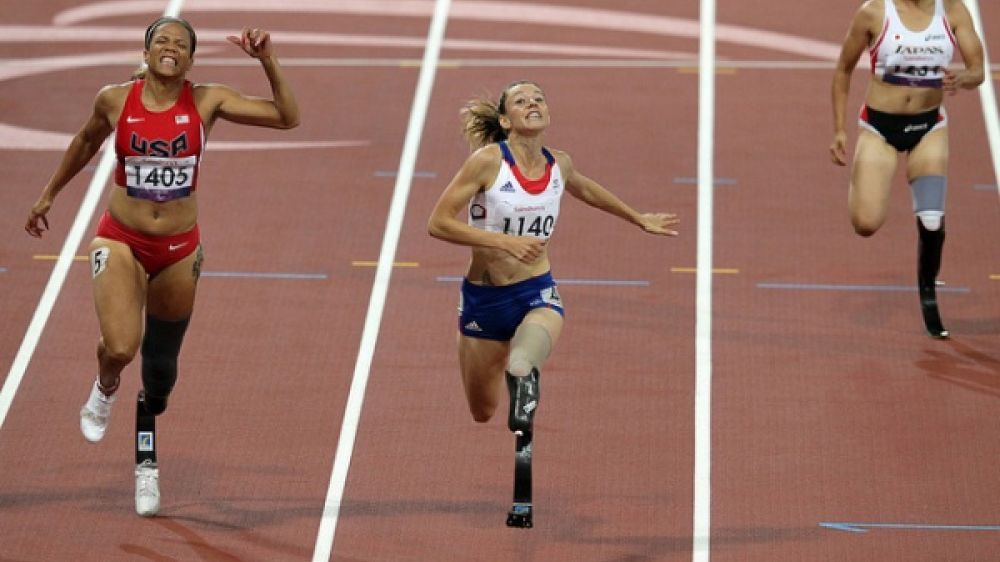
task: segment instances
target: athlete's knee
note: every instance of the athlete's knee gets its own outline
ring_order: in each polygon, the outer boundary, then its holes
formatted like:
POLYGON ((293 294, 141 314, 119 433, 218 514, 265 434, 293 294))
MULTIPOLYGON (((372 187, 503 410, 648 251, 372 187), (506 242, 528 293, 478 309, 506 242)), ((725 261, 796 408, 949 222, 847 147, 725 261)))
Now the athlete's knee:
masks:
POLYGON ((470 410, 473 420, 477 423, 486 423, 490 421, 495 413, 497 408, 497 405, 470 405, 470 410))
POLYGON ((863 237, 870 237, 875 234, 878 230, 880 226, 870 223, 865 222, 861 222, 855 221, 853 225, 855 233, 863 237))
POLYGON ((123 367, 131 363, 134 359, 138 350, 138 345, 131 342, 125 342, 113 340, 109 341, 103 338, 101 338, 98 344, 98 359, 103 363, 111 363, 119 367, 123 367))
POLYGON ((157 396, 151 395, 147 392, 143 391, 140 395, 139 402, 147 413, 156 416, 162 414, 167 408, 167 396, 157 396))
POLYGON ((189 320, 167 321, 147 316, 146 329, 142 345, 142 378, 147 411, 156 415, 162 413, 166 408, 166 401, 176 382, 177 376, 177 361, 183 339, 189 320))
POLYGON ((911 182, 911 187, 914 213, 920 221, 924 228, 930 231, 940 230, 945 212, 945 199, 947 188, 946 177, 938 175, 928 175, 914 178, 911 182))

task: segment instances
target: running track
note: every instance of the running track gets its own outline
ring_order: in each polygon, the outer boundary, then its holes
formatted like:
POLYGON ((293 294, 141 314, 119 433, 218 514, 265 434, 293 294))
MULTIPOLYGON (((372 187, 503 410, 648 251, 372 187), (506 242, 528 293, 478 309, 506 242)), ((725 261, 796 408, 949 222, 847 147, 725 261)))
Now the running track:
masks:
MULTIPOLYGON (((79 438, 76 414, 93 374, 94 320, 87 267, 73 261, 18 384, 15 361, 95 169, 89 169, 64 191, 50 215, 53 230, 40 242, 23 234, 24 216, 100 85, 123 79, 134 65, 144 25, 168 8, 167 1, 96 3, 0 0, 0 199, 0 217, 9 229, 0 250, 0 283, 5 293, 0 358, 9 371, 0 437, 0 560, 272 561, 323 559, 355 561, 992 561, 1000 547, 995 461, 1000 455, 1000 263, 997 258, 997 187, 979 95, 967 92, 948 100, 952 158, 942 306, 954 338, 942 343, 923 337, 912 287, 915 245, 908 195, 900 183, 888 225, 871 240, 853 236, 844 211, 847 171, 827 164, 829 66, 854 7, 816 1, 776 2, 765 12, 731 0, 717 5, 714 122, 708 154, 699 152, 698 4, 619 0, 612 11, 596 0, 525 3, 453 1, 426 106, 421 105, 421 69, 435 2, 188 0, 178 5, 199 31, 199 58, 192 77, 265 94, 262 73, 221 41, 224 34, 250 23, 271 29, 300 99, 305 123, 291 133, 217 126, 203 170, 202 221, 207 258, 197 309, 182 356, 181 382, 160 426, 162 516, 147 521, 132 513, 132 405, 139 369, 128 368, 108 436, 96 447, 79 438), (455 291, 468 252, 426 237, 424 220, 466 151, 457 133, 457 110, 466 98, 523 76, 542 82, 553 108, 550 144, 570 151, 579 167, 638 208, 676 211, 684 221, 680 239, 654 239, 571 201, 567 205, 551 252, 568 310, 567 330, 548 366, 536 448, 536 528, 522 533, 502 526, 510 495, 512 440, 501 419, 477 427, 465 412, 453 346, 455 291), (710 449, 695 446, 697 390, 710 377, 710 449), (340 503, 334 457, 343 435, 355 438, 340 503), (714 172, 712 223, 696 220, 710 180, 697 174, 707 163, 714 172), (368 314, 377 281, 388 281, 381 315, 368 314), (696 479, 695 458, 708 453, 711 481, 696 479), (413 109, 428 111, 419 135, 407 130, 413 109), (698 311, 695 299, 710 281, 711 309, 698 311), (395 196, 402 220, 386 221, 395 196), (709 317, 711 340, 695 339, 709 317), (708 510, 693 507, 710 490, 708 510)), ((985 2, 981 9, 991 60, 1000 60, 1000 10, 985 2)), ((864 75, 859 71, 852 94, 859 104, 864 75)))

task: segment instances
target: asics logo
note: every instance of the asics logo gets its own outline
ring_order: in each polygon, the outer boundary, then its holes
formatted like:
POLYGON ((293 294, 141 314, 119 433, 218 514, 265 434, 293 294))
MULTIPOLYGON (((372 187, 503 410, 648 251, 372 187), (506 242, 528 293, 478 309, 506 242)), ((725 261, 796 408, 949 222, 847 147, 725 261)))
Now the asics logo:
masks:
POLYGON ((905 133, 915 132, 920 131, 927 129, 928 125, 925 123, 921 124, 910 124, 905 127, 903 131, 905 133))
POLYGON ((172 252, 184 247, 189 243, 187 242, 182 242, 184 243, 176 244, 169 244, 168 249, 172 252))

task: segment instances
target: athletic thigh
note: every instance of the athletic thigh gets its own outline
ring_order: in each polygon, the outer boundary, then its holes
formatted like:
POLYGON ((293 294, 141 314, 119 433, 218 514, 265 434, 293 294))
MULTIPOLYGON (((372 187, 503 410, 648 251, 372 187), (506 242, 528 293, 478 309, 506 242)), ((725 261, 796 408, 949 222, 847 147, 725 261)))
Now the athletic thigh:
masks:
POLYGON ((142 331, 142 313, 146 288, 146 273, 126 244, 120 242, 98 237, 91 242, 89 249, 95 307, 99 322, 101 334, 105 347, 115 353, 134 354, 138 347, 142 331))
POLYGON ((203 251, 200 244, 196 251, 177 262, 162 270, 154 277, 149 282, 146 306, 148 314, 158 319, 171 321, 182 320, 190 317, 192 313, 196 294, 197 284, 200 277, 203 258, 203 251))
POLYGON ((852 176, 849 194, 849 210, 856 226, 864 225, 878 228, 884 221, 887 214, 893 177, 897 166, 898 152, 878 135, 862 129, 859 134, 852 166, 852 176))
POLYGON ((470 406, 484 402, 495 405, 499 402, 503 389, 504 374, 509 348, 509 342, 503 341, 471 337, 458 333, 458 347, 460 367, 463 383, 470 406))
POLYGON ((907 162, 907 176, 910 181, 920 176, 947 176, 947 170, 949 154, 948 127, 944 127, 927 133, 910 153, 907 162))

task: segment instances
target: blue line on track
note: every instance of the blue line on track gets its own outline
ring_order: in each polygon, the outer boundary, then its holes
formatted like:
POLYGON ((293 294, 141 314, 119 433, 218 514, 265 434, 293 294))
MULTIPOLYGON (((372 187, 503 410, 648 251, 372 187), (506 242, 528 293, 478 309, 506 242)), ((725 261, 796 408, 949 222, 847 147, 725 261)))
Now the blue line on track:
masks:
MULTIPOLYGON (((645 280, 625 280, 603 279, 556 279, 556 283, 562 285, 599 285, 622 286, 649 286, 652 282, 645 280)), ((461 282, 464 277, 454 276, 439 276, 435 278, 439 282, 461 282)))
POLYGON ((974 184, 973 189, 977 190, 986 191, 997 191, 997 185, 992 184, 978 183, 979 184, 974 184))
POLYGON ((844 531, 854 533, 866 533, 872 529, 907 530, 946 531, 984 531, 995 532, 1000 531, 1000 525, 951 525, 929 524, 895 523, 831 522, 820 522, 819 526, 830 529, 844 531))
MULTIPOLYGON (((694 177, 675 177, 673 181, 675 184, 696 185, 698 180, 694 177)), ((714 185, 736 185, 738 181, 734 178, 718 177, 713 180, 714 185)))
MULTIPOLYGON (((757 287, 763 289, 808 290, 847 291, 897 292, 917 292, 916 286, 898 285, 853 285, 817 284, 774 283, 757 283, 757 287)), ((964 287, 953 287, 937 286, 936 292, 965 293, 970 293, 971 289, 964 287)))
POLYGON ((8 269, 4 267, 0 267, 0 273, 5 273, 9 270, 8 269))
POLYGON ((318 273, 278 273, 256 272, 240 272, 232 271, 224 272, 203 272, 201 277, 236 278, 282 279, 293 280, 328 280, 330 275, 318 273))

